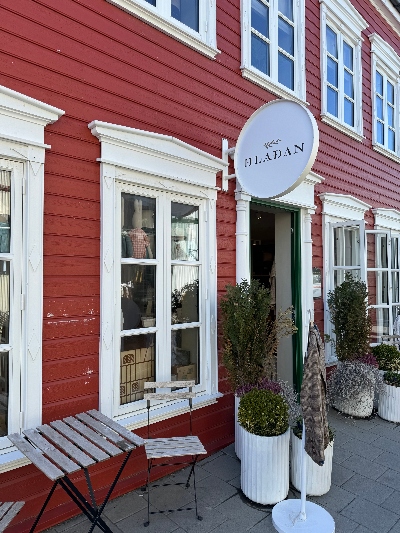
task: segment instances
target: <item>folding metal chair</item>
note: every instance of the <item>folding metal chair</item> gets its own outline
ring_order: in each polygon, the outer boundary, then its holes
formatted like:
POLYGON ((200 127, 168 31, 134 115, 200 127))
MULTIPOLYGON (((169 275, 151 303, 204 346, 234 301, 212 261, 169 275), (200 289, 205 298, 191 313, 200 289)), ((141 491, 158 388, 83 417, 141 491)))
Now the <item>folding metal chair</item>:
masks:
POLYGON ((195 466, 199 455, 207 453, 199 438, 192 435, 192 401, 196 394, 191 389, 195 385, 195 381, 173 381, 171 382, 145 382, 144 387, 145 391, 151 389, 164 389, 189 388, 189 392, 181 390, 175 390, 168 392, 161 392, 145 393, 144 397, 147 401, 148 423, 148 439, 145 443, 145 449, 148 462, 148 473, 146 486, 148 497, 148 518, 144 525, 146 528, 150 522, 150 514, 164 513, 188 510, 195 510, 197 519, 202 521, 202 517, 198 514, 195 475, 195 466), (195 507, 184 507, 150 512, 150 484, 151 472, 153 468, 161 466, 179 465, 186 464, 191 465, 187 481, 178 483, 168 483, 153 485, 152 488, 171 485, 185 485, 187 489, 190 485, 190 480, 193 474, 193 482, 195 503, 195 507), (175 400, 177 399, 187 399, 189 403, 190 419, 190 436, 182 437, 160 438, 150 438, 150 406, 152 400, 165 401, 175 400), (163 462, 166 458, 187 457, 191 455, 191 460, 182 460, 178 462, 163 462), (161 459, 161 463, 157 461, 161 459))

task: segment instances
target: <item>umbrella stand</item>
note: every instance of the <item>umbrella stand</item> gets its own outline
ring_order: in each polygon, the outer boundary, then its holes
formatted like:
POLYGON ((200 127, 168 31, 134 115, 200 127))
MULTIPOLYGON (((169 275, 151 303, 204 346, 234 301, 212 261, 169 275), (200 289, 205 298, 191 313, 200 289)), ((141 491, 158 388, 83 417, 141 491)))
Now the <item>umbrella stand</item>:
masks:
POLYGON ((288 499, 280 502, 275 505, 272 511, 272 517, 273 525, 278 533, 290 533, 294 532, 309 533, 335 533, 335 523, 331 515, 323 508, 315 503, 306 501, 307 467, 305 445, 305 426, 303 421, 302 444, 303 452, 302 456, 301 483, 301 499, 288 499))

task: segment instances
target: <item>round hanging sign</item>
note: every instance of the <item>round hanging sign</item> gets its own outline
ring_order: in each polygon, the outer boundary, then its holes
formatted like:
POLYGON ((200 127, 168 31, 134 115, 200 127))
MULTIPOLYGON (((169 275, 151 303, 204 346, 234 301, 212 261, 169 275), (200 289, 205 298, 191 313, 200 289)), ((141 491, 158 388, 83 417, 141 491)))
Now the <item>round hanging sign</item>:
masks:
POLYGON ((313 165, 318 151, 319 139, 318 127, 314 117, 304 106, 293 101, 278 99, 264 105, 251 115, 241 131, 235 149, 234 163, 236 176, 244 190, 252 196, 262 198, 274 198, 284 195, 296 188, 305 178, 313 165))

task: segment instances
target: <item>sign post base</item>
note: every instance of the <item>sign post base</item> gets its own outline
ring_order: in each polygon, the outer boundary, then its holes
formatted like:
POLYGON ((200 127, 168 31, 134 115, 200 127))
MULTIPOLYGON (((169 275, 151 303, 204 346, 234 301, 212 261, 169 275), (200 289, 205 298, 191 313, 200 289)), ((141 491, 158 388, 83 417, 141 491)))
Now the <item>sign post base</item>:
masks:
POLYGON ((301 500, 297 499, 290 499, 277 503, 272 510, 272 518, 274 529, 280 533, 335 533, 335 523, 331 515, 323 508, 312 502, 306 502, 305 511, 306 509, 306 520, 301 520, 299 516, 301 509, 301 500))

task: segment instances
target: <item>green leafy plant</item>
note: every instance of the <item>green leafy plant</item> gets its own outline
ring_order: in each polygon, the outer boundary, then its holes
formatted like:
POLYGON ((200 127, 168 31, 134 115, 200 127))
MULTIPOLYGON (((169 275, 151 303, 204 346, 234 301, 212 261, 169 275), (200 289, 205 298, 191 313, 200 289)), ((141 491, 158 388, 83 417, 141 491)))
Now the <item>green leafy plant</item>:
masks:
POLYGON ((244 429, 250 433, 261 436, 277 436, 285 433, 289 426, 288 418, 289 416, 287 403, 282 396, 267 389, 253 389, 242 397, 240 403, 238 413, 238 419, 239 423, 244 429))
POLYGON ((256 280, 249 282, 244 280, 234 286, 228 285, 226 289, 226 294, 221 298, 220 305, 222 317, 223 361, 227 371, 229 380, 234 391, 243 385, 256 383, 265 376, 270 360, 275 356, 280 339, 297 331, 292 318, 292 308, 279 312, 275 320, 270 318, 271 304, 270 292, 256 280))
MULTIPOLYGON (((303 424, 303 420, 301 417, 297 419, 295 423, 292 427, 293 434, 298 438, 300 439, 302 438, 303 424)), ((329 425, 328 424, 329 439, 331 444, 333 442, 335 435, 335 430, 329 425)))
POLYGON ((381 344, 373 347, 372 352, 377 360, 380 370, 389 371, 400 371, 400 352, 395 346, 387 344, 381 344))
POLYGON ((396 387, 400 387, 400 374, 396 372, 386 372, 383 376, 384 383, 396 387))
POLYGON ((333 339, 326 335, 326 340, 333 343, 335 347, 337 357, 339 361, 345 361, 357 359, 362 357, 370 351, 369 343, 372 325, 371 320, 368 314, 368 294, 366 284, 362 281, 355 279, 350 273, 346 273, 344 282, 328 293, 328 297, 327 301, 330 313, 330 319, 333 325, 333 331, 335 338, 333 339))

